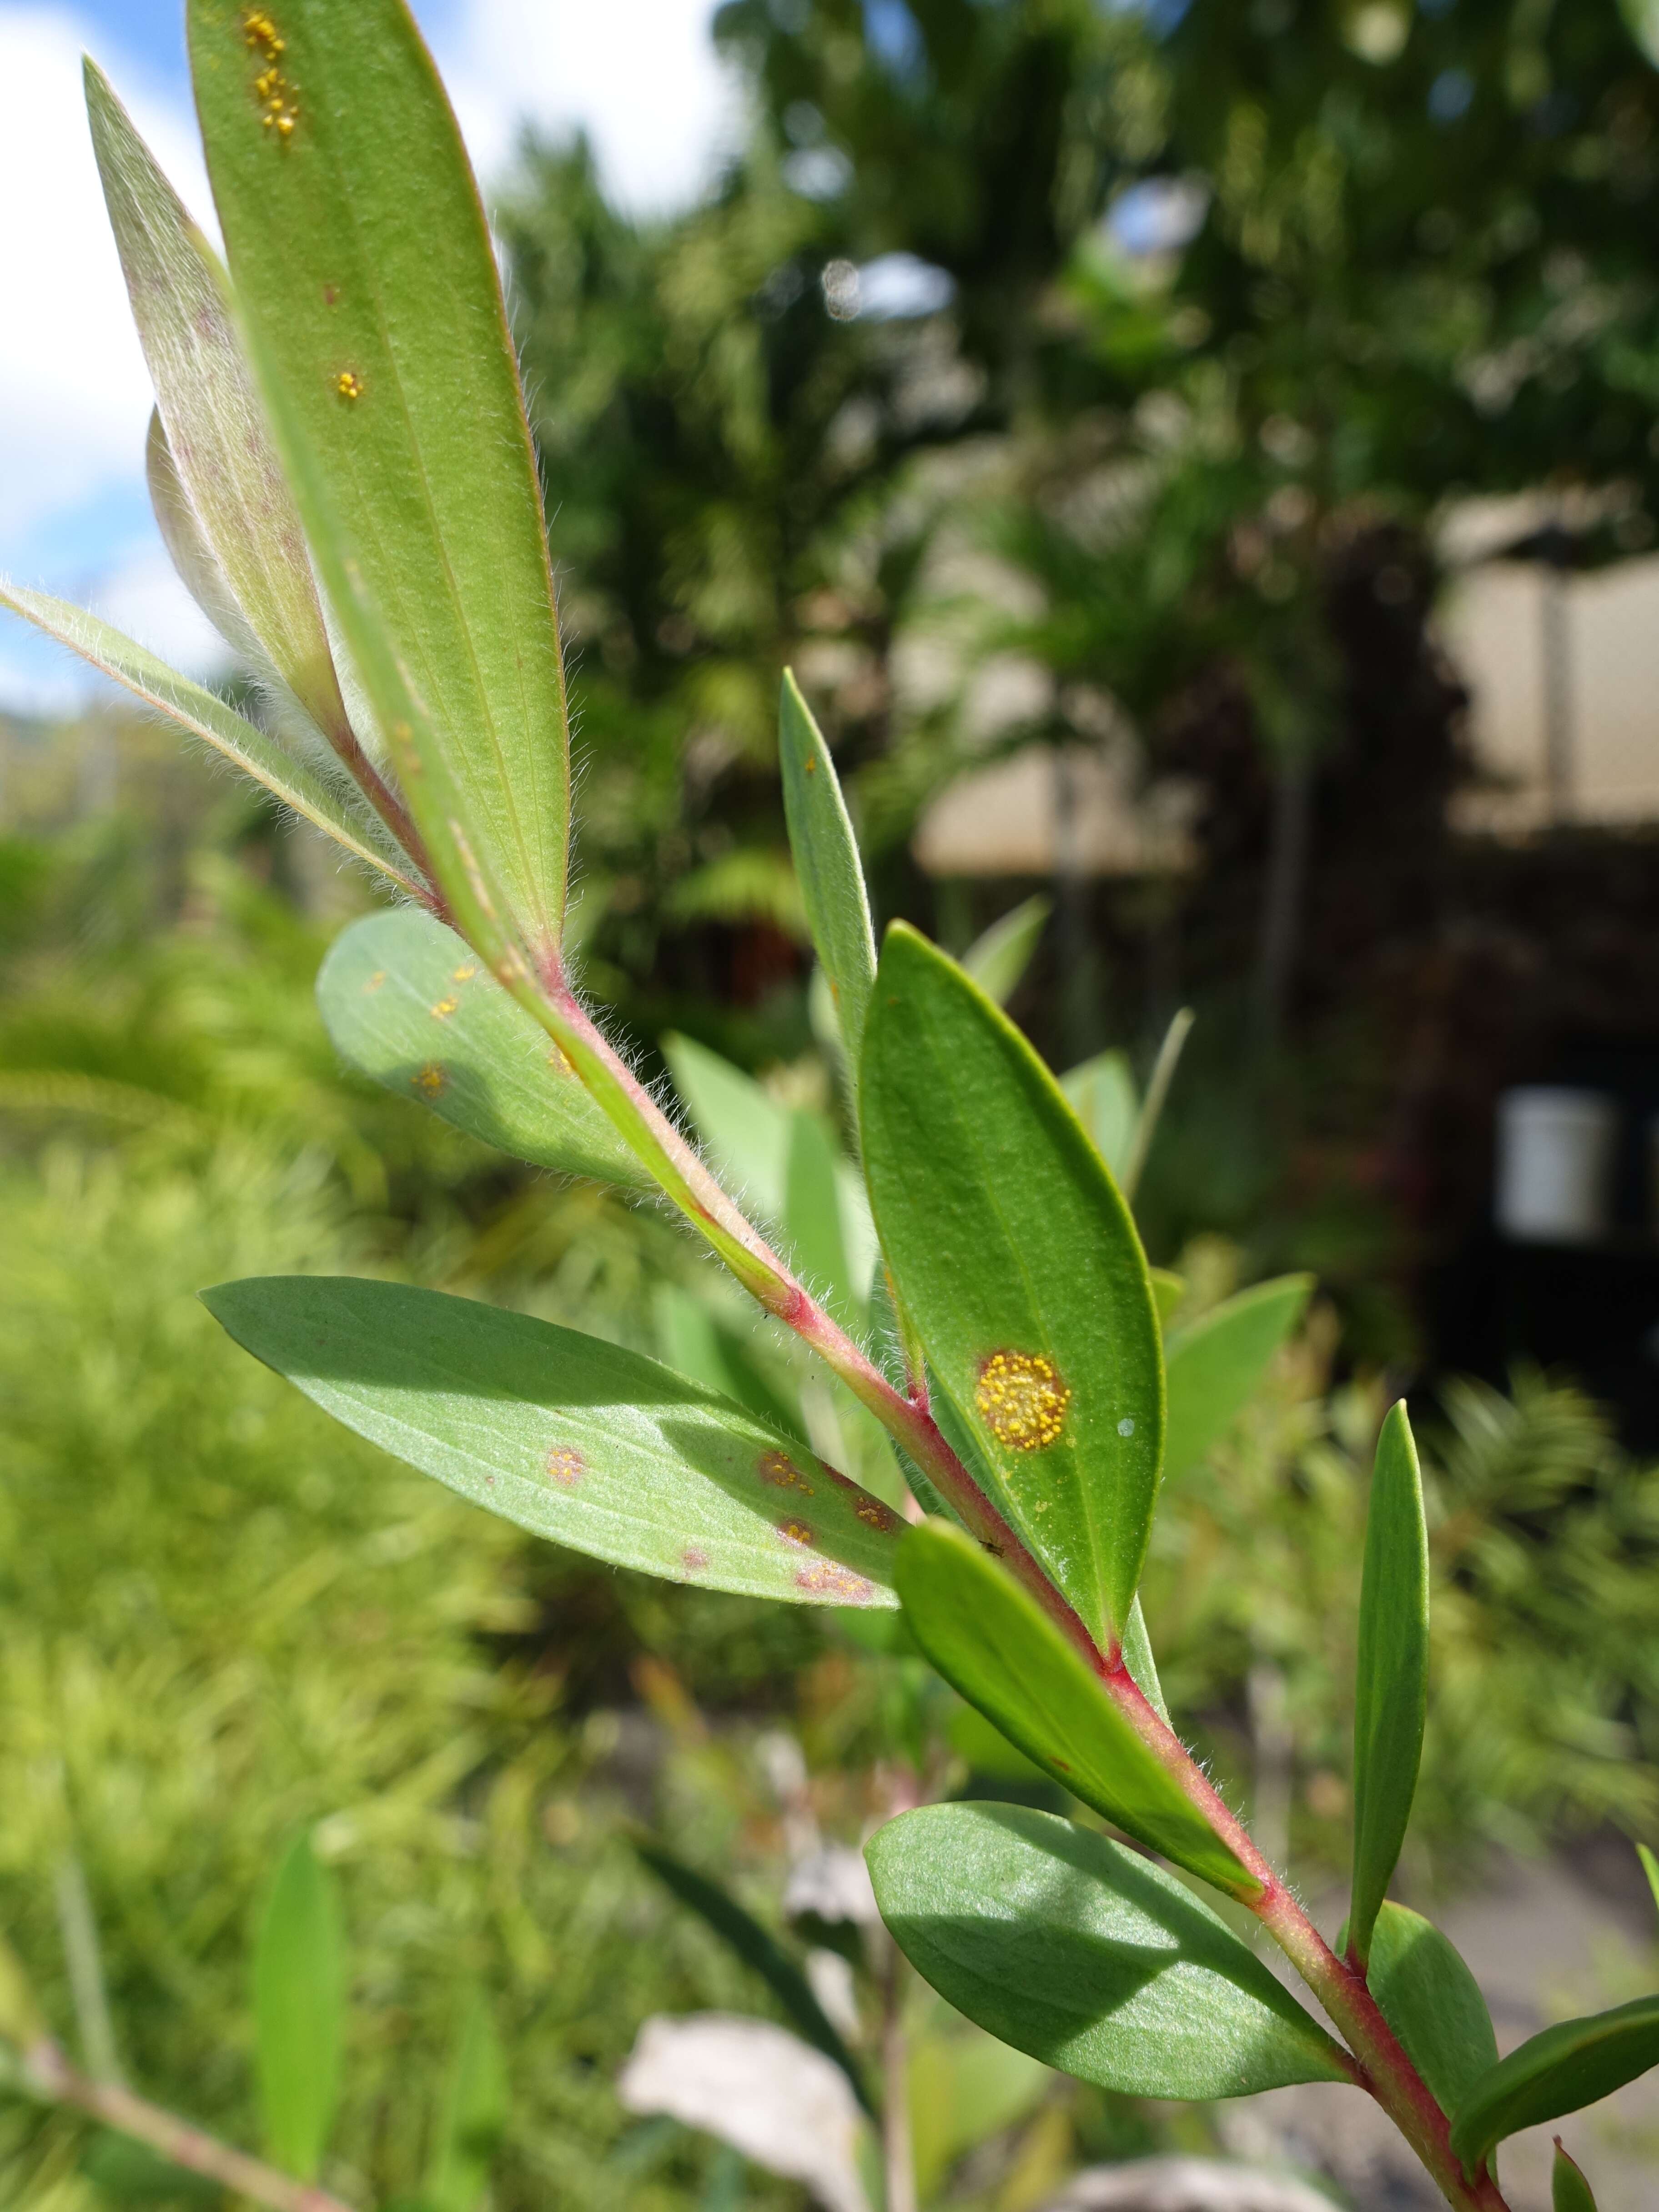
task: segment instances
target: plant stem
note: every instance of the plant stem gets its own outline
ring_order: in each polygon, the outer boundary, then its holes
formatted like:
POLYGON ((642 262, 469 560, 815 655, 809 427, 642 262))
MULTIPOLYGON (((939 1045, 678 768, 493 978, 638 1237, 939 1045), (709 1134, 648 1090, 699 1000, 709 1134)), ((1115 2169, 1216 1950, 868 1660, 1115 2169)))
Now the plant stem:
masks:
POLYGON ((173 2166, 203 2175, 272 2212, 353 2212, 343 2201, 314 2185, 302 2183, 229 2146, 118 2084, 94 2081, 74 2068, 57 2043, 46 2039, 34 2044, 23 2056, 24 2075, 33 2091, 48 2101, 73 2107, 147 2146, 173 2166))

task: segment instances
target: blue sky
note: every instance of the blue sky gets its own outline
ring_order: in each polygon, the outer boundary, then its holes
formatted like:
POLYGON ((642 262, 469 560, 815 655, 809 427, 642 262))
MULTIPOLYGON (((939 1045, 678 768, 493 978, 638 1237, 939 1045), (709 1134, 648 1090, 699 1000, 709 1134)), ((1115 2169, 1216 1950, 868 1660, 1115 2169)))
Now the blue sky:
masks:
MULTIPOLYGON (((0 82, 7 87, 7 126, 0 139, 0 295, 9 310, 0 325, 0 575, 87 603, 181 665, 205 671, 219 659, 217 644, 173 577, 147 507, 141 458, 150 397, 107 229, 80 103, 80 52, 89 49, 107 71, 191 208, 205 220, 211 214, 191 117, 180 0, 0 0, 0 82)), ((486 179, 502 173, 526 118, 555 129, 580 120, 592 133, 612 192, 641 210, 680 204, 694 194, 736 131, 736 97, 716 65, 706 32, 714 0, 413 0, 451 88, 476 163, 486 179)), ((70 658, 0 611, 0 708, 48 713, 76 706, 96 683, 70 658)))

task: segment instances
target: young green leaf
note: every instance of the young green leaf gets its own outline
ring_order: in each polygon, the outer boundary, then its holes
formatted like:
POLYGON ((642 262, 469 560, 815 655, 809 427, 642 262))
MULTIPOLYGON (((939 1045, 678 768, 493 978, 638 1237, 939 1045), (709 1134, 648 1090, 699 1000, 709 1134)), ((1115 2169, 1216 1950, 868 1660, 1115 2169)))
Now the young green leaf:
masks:
POLYGON ((1127 1054, 1109 1049, 1070 1070, 1060 1079, 1061 1089, 1114 1177, 1121 1182, 1132 1154, 1141 1105, 1127 1054))
POLYGON ((1122 1640, 1123 1662, 1147 1701, 1167 1723, 1169 1716, 1146 1626, 1139 1595, 1131 1607, 1122 1640))
POLYGON ((1075 1796, 1141 1841, 1224 1891, 1246 1899, 1259 1893, 1257 1884, 1127 1719, 1077 1651, 1010 1575, 963 1531, 944 1522, 930 1521, 908 1531, 899 1547, 896 1586, 912 1634, 935 1668, 1026 1755, 1075 1796))
POLYGON ((432 892, 367 811, 343 799, 215 694, 172 669, 143 647, 88 612, 49 596, 0 582, 0 601, 170 720, 187 734, 205 742, 281 801, 408 895, 429 904, 432 892))
POLYGON ((641 1861, 679 1901, 697 1915, 731 1950, 765 1983, 802 2039, 831 2059, 842 2069, 866 2112, 874 2109, 860 2068, 842 2035, 826 2015, 802 1969, 765 1927, 721 1886, 659 1845, 641 1841, 635 1844, 641 1861))
POLYGON ((1443 2110, 1450 2112, 1482 2075, 1498 2063, 1498 2048, 1486 2002, 1471 1972, 1449 1940, 1427 1920, 1396 1903, 1384 1902, 1374 1926, 1366 1977, 1373 1997, 1443 2110))
MULTIPOLYGON (((267 404, 279 390, 288 421, 274 424, 290 478, 303 446, 356 574, 460 799, 460 821, 478 868, 500 886, 514 925, 538 969, 558 963, 565 891, 569 771, 564 680, 535 463, 488 228, 453 114, 403 0, 280 0, 252 12, 237 0, 189 0, 191 70, 212 187, 267 404)), ((347 640, 386 728, 407 717, 389 714, 349 621, 347 640)), ((308 533, 317 544, 315 502, 295 483, 308 533)))
POLYGON ((741 1405, 765 1424, 795 1437, 803 1436, 799 1411, 787 1405, 750 1352, 750 1340, 718 1321, 707 1299, 674 1284, 659 1283, 653 1296, 658 1352, 666 1365, 715 1394, 741 1405))
POLYGON ((275 2163, 304 2181, 316 2178, 340 2096, 346 2006, 346 1965, 343 1927, 334 1879, 314 1856, 308 1837, 301 1836, 289 1849, 277 1872, 257 1936, 253 1961, 253 2002, 257 2080, 267 2150, 275 2163))
POLYGON ((1166 1347, 1167 1417, 1164 1464, 1166 1480, 1182 1476, 1202 1460, 1252 1398, 1271 1360, 1298 1325, 1314 1286, 1312 1276, 1299 1274, 1271 1279, 1239 1293, 1171 1334, 1166 1347))
POLYGON ((830 751, 790 670, 782 678, 780 714, 780 754, 788 834, 813 944, 836 1009, 850 1069, 859 1067, 866 1007, 877 964, 867 895, 860 858, 830 751))
POLYGON ((887 1824, 866 1848, 882 1917, 907 1957, 934 1989, 982 2028, 1064 2072, 1121 2094, 1193 2100, 1233 2097, 1298 2081, 1352 2080, 1351 2061, 1250 1951, 1182 1881, 1128 1849, 1050 1814, 1005 1805, 961 1803, 921 1808, 887 1824))
POLYGON ((1596 2212, 1595 2200, 1587 2179, 1575 2161, 1565 2150, 1559 2136, 1554 2138, 1554 2155, 1552 2177, 1552 2212, 1596 2212))
POLYGON ((430 917, 406 910, 370 915, 349 927, 331 946, 316 982, 319 1008, 337 1050, 348 1066, 397 1094, 418 1100, 458 1127, 510 1155, 555 1170, 641 1189, 653 1187, 646 1170, 581 1084, 561 1050, 453 932, 430 917))
POLYGON ((1403 1400, 1392 1407, 1382 1425, 1376 1449, 1366 1535, 1358 1624, 1355 1704, 1355 1832, 1349 1928, 1349 1954, 1364 1967, 1369 1955, 1371 1931, 1404 1840, 1416 1786, 1425 1717, 1429 1641, 1428 1552, 1419 1467, 1403 1400))
MULTIPOLYGON (((788 1225, 790 1159, 795 1116, 750 1077, 714 1052, 689 1038, 672 1034, 662 1039, 662 1049, 676 1085, 717 1172, 757 1218, 788 1225)), ((849 1162, 837 1158, 834 1164, 848 1285, 868 1285, 876 1264, 876 1241, 861 1180, 849 1162)))
POLYGON ((420 2212, 477 2212, 489 2184, 490 2168, 505 2134, 511 2109, 504 2055, 487 2000, 476 1993, 464 2012, 420 2212))
POLYGON ((1126 1200, 1133 1202, 1162 1118, 1171 1085, 1195 1018, 1191 1009, 1182 1008, 1172 1018, 1155 1059, 1136 1119, 1133 1133, 1120 1179, 1126 1200))
POLYGON ((884 942, 866 1028, 861 1091, 866 1165, 876 1220, 902 1302, 919 1329, 933 1369, 997 1474, 996 1500, 1097 1639, 1106 1645, 1121 1636, 1145 1556, 1160 1463, 1164 1417, 1161 1346, 1145 1258, 1126 1206, 1057 1085, 1024 1039, 955 964, 913 931, 896 925, 884 942))
MULTIPOLYGON (((1167 1390, 1167 1341, 1172 1321, 1187 1297, 1189 1286, 1187 1279, 1173 1271, 1153 1267, 1148 1272, 1160 1328, 1166 1339, 1166 1394, 1167 1390)), ((1170 1414, 1166 1406, 1166 1431, 1165 1447, 1166 1466, 1169 1459, 1170 1414)))
POLYGON ((1038 894, 1021 902, 982 933, 963 955, 962 968, 995 1004, 1005 1006, 1028 969, 1052 909, 1052 901, 1038 894))
MULTIPOLYGON (((139 337, 156 392, 164 439, 151 439, 151 479, 163 492, 156 508, 171 551, 187 537, 185 518, 168 497, 170 472, 228 589, 238 621, 224 628, 229 642, 245 653, 252 641, 330 743, 350 742, 350 735, 300 520, 274 445, 249 363, 212 267, 210 250, 102 74, 88 57, 82 66, 91 136, 139 337)), ((204 610, 218 621, 224 612, 203 599, 204 610)), ((191 574, 174 554, 187 585, 191 574)))
POLYGON ((204 1303, 234 1338, 346 1425, 467 1498, 537 1534, 597 1558, 671 1579, 799 1603, 888 1605, 899 1523, 890 1510, 750 1414, 641 1355, 582 1334, 462 1298, 367 1279, 291 1277, 247 1279, 203 1292, 204 1303))
POLYGON ((815 1290, 836 1320, 843 1326, 856 1323, 859 1300, 848 1263, 839 1162, 822 1120, 814 1113, 797 1109, 790 1117, 783 1218, 791 1262, 798 1274, 815 1290))
POLYGON ((1646 1875, 1656 1907, 1659 1907, 1659 1863, 1648 1847, 1638 1843, 1637 1846, 1639 1859, 1646 1875))
POLYGON ((1659 2064, 1659 1996, 1644 1997, 1596 2015, 1565 2021, 1543 2031, 1508 2055, 1474 2083, 1452 2115, 1451 2148, 1469 2172, 1477 2172, 1498 2142, 1523 2129, 1584 2108, 1659 2064))

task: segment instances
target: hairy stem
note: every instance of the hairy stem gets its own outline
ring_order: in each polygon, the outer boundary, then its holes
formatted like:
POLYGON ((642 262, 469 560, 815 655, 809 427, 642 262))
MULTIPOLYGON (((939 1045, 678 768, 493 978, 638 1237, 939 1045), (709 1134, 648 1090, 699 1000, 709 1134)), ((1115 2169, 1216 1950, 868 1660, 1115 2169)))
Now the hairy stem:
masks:
POLYGON ((329 726, 325 734, 341 763, 390 833, 420 872, 430 889, 423 900, 440 920, 453 923, 453 915, 436 881, 427 846, 404 800, 387 782, 347 721, 341 720, 329 726))
POLYGON ((301 2182, 228 2145, 116 2083, 94 2081, 72 2066, 58 2044, 46 2039, 35 2043, 24 2056, 25 2077, 36 2094, 52 2102, 72 2107, 144 2144, 173 2166, 204 2176, 270 2212, 352 2212, 341 2200, 319 2187, 301 2182))

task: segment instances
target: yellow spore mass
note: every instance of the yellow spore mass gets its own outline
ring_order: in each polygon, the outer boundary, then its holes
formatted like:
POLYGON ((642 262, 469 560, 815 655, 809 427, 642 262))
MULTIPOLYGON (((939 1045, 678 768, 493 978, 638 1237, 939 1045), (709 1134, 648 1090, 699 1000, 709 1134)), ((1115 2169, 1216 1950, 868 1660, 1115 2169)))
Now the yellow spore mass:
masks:
POLYGON ((1053 1444, 1060 1436, 1072 1393, 1052 1361, 1044 1355, 1000 1349, 981 1363, 975 1392, 975 1403, 982 1419, 998 1441, 1019 1451, 1035 1451, 1053 1444))
POLYGON ((364 386, 362 379, 352 369, 343 369, 338 375, 336 381, 336 389, 340 397, 349 401, 356 401, 362 394, 364 386))

